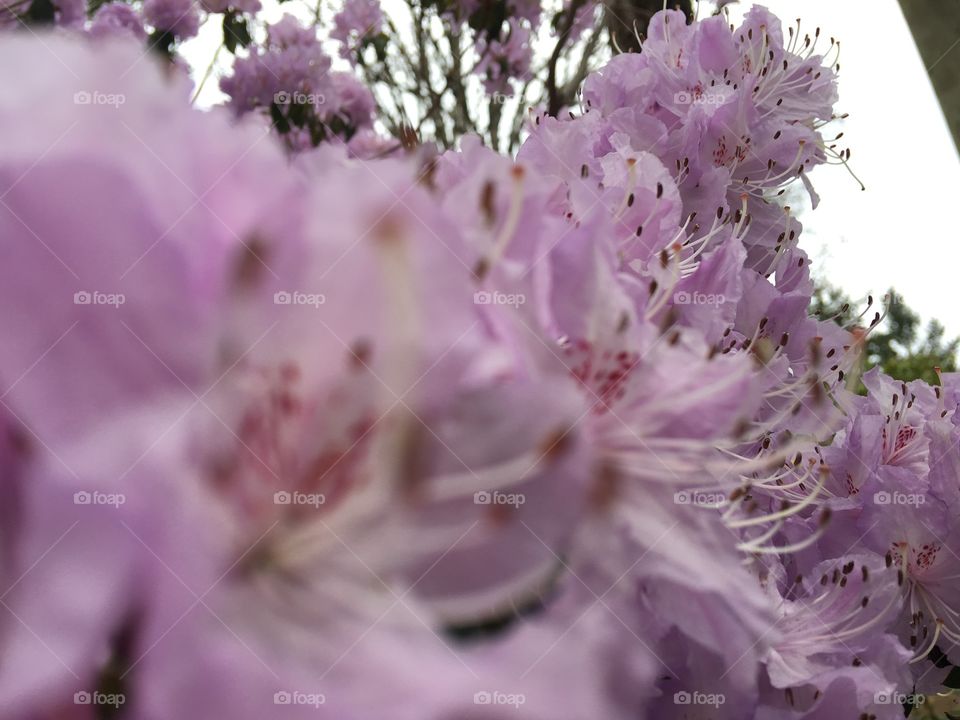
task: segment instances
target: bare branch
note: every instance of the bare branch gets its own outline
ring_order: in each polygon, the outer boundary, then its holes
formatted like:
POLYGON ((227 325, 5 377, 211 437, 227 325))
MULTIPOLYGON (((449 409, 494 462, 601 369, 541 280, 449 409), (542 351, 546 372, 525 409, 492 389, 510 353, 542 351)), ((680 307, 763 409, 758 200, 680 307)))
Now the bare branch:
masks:
POLYGON ((585 0, 572 0, 564 15, 558 38, 547 65, 548 71, 546 86, 548 101, 547 113, 555 117, 559 112, 561 108, 570 102, 565 98, 562 88, 557 87, 557 64, 572 30, 578 10, 584 5, 585 0))

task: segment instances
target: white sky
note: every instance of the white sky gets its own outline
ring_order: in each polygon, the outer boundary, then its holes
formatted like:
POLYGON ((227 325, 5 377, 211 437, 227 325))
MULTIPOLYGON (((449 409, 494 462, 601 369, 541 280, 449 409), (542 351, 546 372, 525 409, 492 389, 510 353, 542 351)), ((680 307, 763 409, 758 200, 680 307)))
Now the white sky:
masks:
MULTIPOLYGON (((840 142, 852 147, 851 166, 867 187, 863 192, 841 166, 821 167, 810 175, 822 200, 817 210, 802 215, 805 231, 801 243, 816 260, 817 273, 845 289, 854 298, 883 294, 891 284, 925 320, 935 317, 945 324, 950 335, 960 335, 960 302, 957 303, 960 229, 952 211, 960 202, 960 161, 927 73, 896 0, 767 0, 766 5, 787 24, 801 16, 804 28, 819 25, 825 35, 841 39, 839 112, 849 112, 840 142)), ((940 62, 960 64, 960 44, 940 62)))
MULTIPOLYGON (((867 187, 864 192, 841 166, 821 167, 810 175, 822 199, 817 210, 800 215, 806 229, 801 243, 814 258, 816 273, 844 289, 852 298, 865 298, 869 292, 879 297, 892 285, 925 320, 935 317, 945 324, 949 335, 960 335, 960 304, 957 300, 960 232, 953 210, 960 202, 960 160, 908 27, 895 0, 766 0, 765 4, 787 24, 801 16, 805 32, 819 25, 825 38, 832 36, 842 41, 839 112, 849 112, 841 142, 852 148, 851 166, 867 187)), ((221 38, 219 22, 209 22, 183 50, 200 77, 209 63, 221 38)), ((272 21, 289 11, 306 18, 311 14, 306 3, 296 0, 278 6, 275 0, 264 0, 264 19, 272 21)), ((216 71, 204 88, 199 104, 209 105, 220 101, 216 71)), ((940 62, 960 64, 960 43, 940 62)), ((737 19, 751 4, 730 5, 731 15, 737 19)), ((324 20, 329 21, 329 0, 323 0, 324 20)))

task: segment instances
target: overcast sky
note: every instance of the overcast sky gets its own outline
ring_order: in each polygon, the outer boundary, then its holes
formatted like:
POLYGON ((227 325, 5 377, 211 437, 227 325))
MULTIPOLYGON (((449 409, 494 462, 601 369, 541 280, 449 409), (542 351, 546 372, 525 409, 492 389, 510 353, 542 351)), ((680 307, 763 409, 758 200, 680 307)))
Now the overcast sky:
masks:
MULTIPOLYGON (((866 186, 865 192, 841 166, 820 167, 810 175, 822 199, 818 209, 800 215, 806 229, 801 243, 815 259, 815 272, 846 290, 854 298, 865 298, 868 293, 882 295, 890 285, 925 319, 940 318, 951 335, 960 335, 960 233, 954 209, 960 202, 960 162, 924 66, 896 0, 768 0, 765 4, 788 24, 801 16, 804 28, 822 27, 822 35, 842 40, 839 111, 851 114, 843 125, 843 142, 852 148, 851 165, 866 186)), ((185 49, 190 63, 204 71, 221 39, 219 23, 210 22, 185 49)), ((290 10, 305 17, 306 3, 290 2, 281 7, 273 0, 264 0, 265 18, 272 21, 290 10)), ((200 99, 207 106, 220 100, 215 72, 200 99)), ((960 63, 960 44, 939 62, 960 63)), ((729 5, 733 18, 741 16, 751 3, 729 5)))
MULTIPOLYGON (((864 192, 842 167, 821 167, 810 175, 821 197, 819 208, 802 216, 806 232, 801 243, 816 259, 816 271, 856 297, 883 293, 891 284, 923 318, 939 317, 952 335, 960 335, 960 232, 954 210, 960 203, 960 161, 919 53, 896 0, 768 0, 766 5, 787 23, 801 17, 805 25, 820 26, 824 34, 841 39, 839 112, 850 112, 841 141, 852 148, 851 166, 867 187, 864 192)), ((960 44, 939 61, 960 64, 960 44)))

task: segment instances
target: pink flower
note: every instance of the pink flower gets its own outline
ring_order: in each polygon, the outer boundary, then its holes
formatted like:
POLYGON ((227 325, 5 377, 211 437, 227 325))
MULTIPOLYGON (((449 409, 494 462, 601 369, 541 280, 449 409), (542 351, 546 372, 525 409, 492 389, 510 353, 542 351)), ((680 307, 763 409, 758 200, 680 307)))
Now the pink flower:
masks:
POLYGON ((145 20, 157 30, 170 32, 179 39, 185 39, 195 36, 199 29, 199 14, 196 6, 192 0, 145 0, 143 10, 145 20))

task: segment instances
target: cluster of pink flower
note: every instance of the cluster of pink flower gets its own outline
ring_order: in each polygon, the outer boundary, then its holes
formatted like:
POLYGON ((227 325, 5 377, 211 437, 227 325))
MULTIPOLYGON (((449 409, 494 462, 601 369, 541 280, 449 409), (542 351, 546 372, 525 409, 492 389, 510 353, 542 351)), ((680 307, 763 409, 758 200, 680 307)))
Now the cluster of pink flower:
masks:
POLYGON ((821 131, 834 118, 836 49, 755 7, 737 28, 720 15, 689 25, 678 11, 655 15, 642 53, 620 55, 584 84, 581 113, 562 119, 533 114, 530 135, 514 161, 464 137, 460 150, 439 154, 416 147, 375 160, 315 136, 335 121, 319 101, 304 115, 274 93, 354 97, 335 135, 369 125, 372 110, 360 91, 339 86, 311 32, 285 21, 224 80, 235 110, 194 111, 186 78, 147 60, 131 40, 15 35, 0 45, 0 234, 4 239, 0 359, 0 479, 7 501, 0 512, 0 702, 10 720, 128 718, 547 719, 903 717, 903 707, 943 681, 947 649, 960 638, 960 381, 946 375, 938 388, 867 374, 865 398, 848 390, 865 335, 881 316, 849 329, 807 316, 812 288, 798 224, 779 200, 786 186, 814 168, 849 156, 821 131), (280 106, 298 150, 293 156, 247 109, 280 106))
MULTIPOLYGON (((394 102, 401 93, 399 75, 419 93, 430 94, 430 76, 445 72, 428 66, 436 60, 422 48, 410 49, 377 0, 344 0, 328 23, 320 23, 319 8, 313 25, 304 28, 292 15, 271 26, 262 18, 259 0, 0 0, 0 28, 60 27, 102 39, 109 36, 133 38, 185 71, 183 43, 198 35, 201 25, 215 22, 222 26, 222 45, 233 57, 216 53, 227 72, 220 85, 236 112, 261 111, 286 141, 288 148, 298 152, 330 139, 349 141, 358 135, 353 152, 374 155, 389 150, 391 145, 371 131, 376 102, 372 91, 359 82, 356 75, 373 76, 390 84, 394 102), (354 72, 330 72, 331 60, 324 45, 337 45, 340 57, 348 61, 354 72), (408 63, 400 71, 389 64, 398 55, 408 63)), ((452 85, 475 80, 481 92, 498 103, 515 94, 517 87, 533 79, 534 39, 540 33, 564 36, 560 49, 571 46, 593 25, 600 5, 593 0, 581 0, 549 17, 552 30, 547 30, 541 2, 532 0, 436 0, 421 5, 413 28, 422 42, 442 53, 457 53, 455 74, 452 68, 440 96, 452 85), (441 50, 438 38, 424 36, 442 26, 459 44, 441 50), (572 11, 573 17, 567 28, 563 18, 572 11)), ((394 108, 402 117, 407 109, 401 100, 394 108)), ((464 90, 459 100, 464 102, 468 91, 464 90)))
POLYGON ((221 79, 221 89, 231 98, 230 106, 237 115, 256 110, 266 111, 264 116, 283 137, 289 148, 296 150, 310 149, 324 141, 350 142, 356 137, 362 153, 369 147, 368 135, 372 133, 375 105, 373 94, 350 73, 331 71, 331 60, 324 52, 314 29, 301 26, 292 16, 288 15, 267 29, 267 39, 262 48, 253 48, 248 56, 236 59, 232 74, 221 79))

